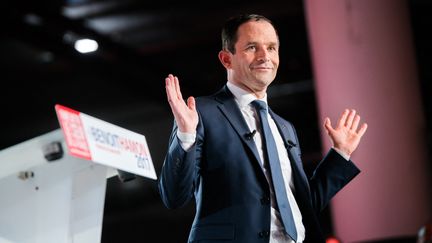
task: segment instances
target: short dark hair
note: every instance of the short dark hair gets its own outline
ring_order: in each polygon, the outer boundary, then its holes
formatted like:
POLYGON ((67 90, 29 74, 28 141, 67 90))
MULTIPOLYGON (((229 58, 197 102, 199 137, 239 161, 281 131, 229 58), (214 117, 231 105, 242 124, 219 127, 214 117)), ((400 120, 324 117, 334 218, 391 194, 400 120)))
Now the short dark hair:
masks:
POLYGON ((275 30, 277 35, 278 35, 277 30, 272 21, 269 19, 261 15, 255 14, 241 14, 241 15, 230 17, 225 23, 222 29, 221 37, 222 41, 222 50, 226 50, 229 51, 234 54, 235 52, 235 44, 238 40, 238 36, 237 32, 239 27, 243 24, 250 21, 260 21, 262 20, 267 22, 271 24, 275 30))

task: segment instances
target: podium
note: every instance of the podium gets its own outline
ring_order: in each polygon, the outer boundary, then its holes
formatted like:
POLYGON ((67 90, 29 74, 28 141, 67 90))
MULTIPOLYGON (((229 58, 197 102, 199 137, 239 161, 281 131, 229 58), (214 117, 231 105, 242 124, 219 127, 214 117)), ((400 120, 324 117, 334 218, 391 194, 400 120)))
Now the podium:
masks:
POLYGON ((145 136, 117 126, 61 105, 55 105, 61 128, 0 151, 0 243, 97 243, 101 241, 102 226, 107 179, 117 174, 122 181, 127 180, 136 174, 153 179, 157 179, 145 136))
POLYGON ((96 243, 101 241, 102 225, 106 184, 108 178, 116 175, 116 170, 111 167, 106 166, 72 156, 67 153, 63 132, 59 129, 0 151, 0 243, 96 243), (58 158, 50 158, 51 153, 55 153, 58 158), (55 150, 49 147, 54 145, 58 146, 55 150))

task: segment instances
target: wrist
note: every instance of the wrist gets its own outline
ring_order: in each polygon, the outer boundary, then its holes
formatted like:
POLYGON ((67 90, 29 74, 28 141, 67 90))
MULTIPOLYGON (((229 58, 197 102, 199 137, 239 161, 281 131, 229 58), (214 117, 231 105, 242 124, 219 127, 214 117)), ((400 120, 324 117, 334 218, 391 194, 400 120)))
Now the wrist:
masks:
POLYGON ((333 149, 348 161, 349 160, 350 160, 351 153, 346 151, 346 150, 341 149, 334 146, 333 149))

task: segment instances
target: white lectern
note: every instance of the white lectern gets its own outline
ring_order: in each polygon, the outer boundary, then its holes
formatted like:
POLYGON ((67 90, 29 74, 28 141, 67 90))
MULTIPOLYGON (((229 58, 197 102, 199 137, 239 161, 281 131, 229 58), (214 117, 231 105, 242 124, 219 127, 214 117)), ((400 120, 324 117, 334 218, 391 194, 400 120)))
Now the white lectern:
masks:
POLYGON ((117 170, 156 179, 156 175, 145 138, 141 135, 63 106, 57 105, 56 108, 62 129, 56 130, 0 151, 0 243, 97 243, 101 241, 102 224, 106 186, 106 179, 116 174, 117 170))
POLYGON ((67 153, 62 131, 59 129, 54 131, 0 151, 0 243, 41 243, 84 242, 93 243, 100 242, 101 238, 104 203, 106 184, 106 178, 115 175, 115 170, 105 166, 71 156, 67 153), (48 162, 44 155, 44 147, 54 142, 60 142, 64 151, 62 158, 48 162))

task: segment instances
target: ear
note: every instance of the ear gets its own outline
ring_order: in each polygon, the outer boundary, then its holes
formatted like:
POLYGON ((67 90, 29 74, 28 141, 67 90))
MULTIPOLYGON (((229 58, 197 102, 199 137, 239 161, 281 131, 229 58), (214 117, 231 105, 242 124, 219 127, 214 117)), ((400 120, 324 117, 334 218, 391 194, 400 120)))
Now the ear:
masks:
POLYGON ((228 69, 231 67, 231 53, 227 51, 223 50, 221 50, 218 55, 220 61, 225 68, 228 69))

